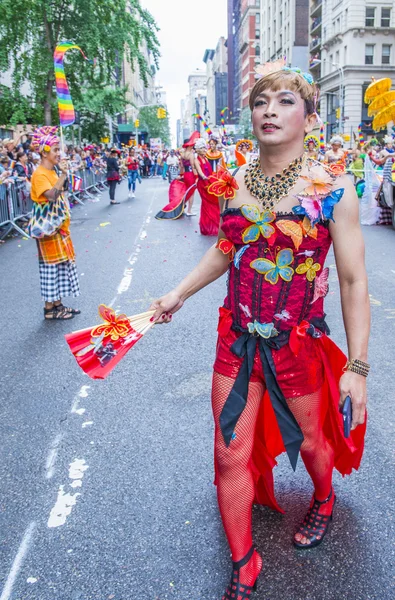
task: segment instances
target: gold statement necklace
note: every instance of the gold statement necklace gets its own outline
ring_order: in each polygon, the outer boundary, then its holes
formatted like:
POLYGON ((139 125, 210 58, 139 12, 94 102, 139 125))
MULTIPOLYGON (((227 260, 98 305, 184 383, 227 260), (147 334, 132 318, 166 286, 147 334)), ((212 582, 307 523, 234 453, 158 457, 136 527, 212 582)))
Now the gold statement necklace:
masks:
POLYGON ((289 192, 298 180, 304 165, 304 156, 296 159, 287 167, 281 172, 272 177, 265 176, 261 169, 259 157, 253 161, 247 169, 245 175, 245 185, 248 190, 259 202, 264 210, 272 210, 289 192))

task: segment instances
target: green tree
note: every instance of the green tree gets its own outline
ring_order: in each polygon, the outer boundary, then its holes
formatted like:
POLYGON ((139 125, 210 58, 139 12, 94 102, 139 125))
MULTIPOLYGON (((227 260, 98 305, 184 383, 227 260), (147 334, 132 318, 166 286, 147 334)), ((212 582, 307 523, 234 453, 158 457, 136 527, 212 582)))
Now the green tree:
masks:
POLYGON ((139 0, 12 0, 1 0, 0 29, 0 73, 12 68, 13 74, 13 88, 18 91, 24 81, 30 83, 32 103, 41 108, 46 125, 56 120, 52 115, 56 100, 53 60, 54 49, 59 41, 71 40, 82 48, 87 56, 97 62, 95 67, 83 60, 78 51, 70 51, 66 56, 66 75, 74 103, 81 103, 85 90, 95 91, 119 83, 121 63, 125 54, 134 69, 137 65, 143 81, 147 84, 152 68, 147 62, 144 51, 145 47, 157 65, 159 55, 159 43, 156 35, 157 27, 152 15, 142 7, 139 0))
POLYGON ((147 131, 148 135, 148 138, 160 138, 166 145, 170 145, 171 139, 169 121, 169 115, 164 119, 158 119, 157 114, 157 109, 163 107, 162 105, 156 105, 154 106, 144 107, 139 110, 139 119, 140 123, 139 127, 140 131, 147 131))
POLYGON ((82 138, 94 142, 99 142, 101 137, 105 137, 108 133, 108 122, 107 115, 113 115, 124 110, 127 101, 125 97, 126 88, 97 87, 88 89, 84 92, 80 100, 77 101, 75 107, 80 113, 81 134, 82 138))

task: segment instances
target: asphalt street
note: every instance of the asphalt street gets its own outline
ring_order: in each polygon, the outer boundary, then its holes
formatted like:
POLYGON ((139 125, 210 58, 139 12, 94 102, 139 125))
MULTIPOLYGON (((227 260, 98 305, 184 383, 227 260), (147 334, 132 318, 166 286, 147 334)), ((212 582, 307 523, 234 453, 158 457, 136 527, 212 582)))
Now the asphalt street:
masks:
MULTIPOLYGON (((135 199, 128 199, 126 182, 117 188, 118 206, 109 206, 108 193, 104 191, 99 202, 89 202, 72 210, 72 226, 82 295, 69 303, 82 309, 82 314, 69 322, 43 322, 35 243, 15 236, 0 247, 1 330, 0 367, 0 600, 219 600, 228 582, 231 568, 230 555, 218 512, 213 477, 213 428, 210 403, 210 385, 216 338, 217 310, 226 294, 224 277, 188 301, 169 326, 156 327, 132 349, 106 381, 92 381, 79 369, 64 340, 65 333, 97 324, 97 306, 103 302, 131 315, 147 309, 152 299, 171 289, 194 265, 214 240, 200 236, 197 216, 168 222, 154 220, 155 213, 166 203, 168 184, 159 178, 144 180, 135 199)), ((331 530, 321 547, 303 552, 292 548, 292 536, 309 504, 312 488, 301 462, 295 475, 284 456, 275 470, 277 497, 287 513, 283 516, 256 505, 253 514, 255 542, 265 561, 256 600, 389 600, 394 598, 394 441, 395 231, 389 227, 364 227, 372 309, 371 374, 368 380, 370 407, 366 449, 360 471, 344 479, 336 472, 334 481, 338 499, 331 530)), ((327 318, 334 340, 345 350, 336 270, 332 253, 329 258, 331 290, 327 298, 327 318)))

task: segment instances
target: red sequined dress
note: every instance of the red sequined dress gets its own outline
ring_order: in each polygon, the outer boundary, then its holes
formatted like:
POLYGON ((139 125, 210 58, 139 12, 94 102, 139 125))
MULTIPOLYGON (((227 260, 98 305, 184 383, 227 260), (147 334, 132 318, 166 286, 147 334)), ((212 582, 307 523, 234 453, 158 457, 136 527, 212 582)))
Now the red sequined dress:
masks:
MULTIPOLYGON (((276 456, 286 450, 294 468, 303 436, 298 424, 287 406, 280 377, 285 381, 293 376, 295 365, 307 371, 309 380, 316 378, 318 372, 322 372, 325 413, 323 429, 325 436, 335 450, 335 467, 344 475, 359 467, 363 451, 363 444, 366 425, 357 427, 348 439, 344 438, 342 418, 338 408, 339 394, 338 384, 346 361, 345 355, 328 336, 329 330, 325 322, 324 297, 328 291, 328 269, 323 266, 332 242, 329 230, 329 221, 333 216, 333 207, 341 198, 344 190, 337 190, 314 206, 308 204, 297 206, 292 213, 261 212, 257 205, 244 205, 239 208, 225 208, 222 217, 222 230, 225 235, 224 246, 231 259, 228 274, 228 294, 220 311, 219 336, 215 369, 218 364, 221 345, 232 344, 232 351, 242 363, 226 374, 236 380, 221 414, 220 423, 225 442, 230 443, 235 425, 245 405, 249 382, 258 354, 267 390, 261 403, 256 429, 252 459, 252 469, 255 481, 256 501, 281 511, 274 496, 272 468, 276 465, 276 456), (302 351, 304 343, 310 347, 314 339, 314 354, 311 358, 302 351), (278 360, 285 346, 290 358, 278 360)), ((293 397, 290 391, 286 397, 293 397)))
MULTIPOLYGON (((197 185, 197 188, 201 197, 201 208, 199 224, 201 235, 218 236, 220 217, 220 210, 218 197, 208 191, 208 189, 210 182, 199 177, 197 185)), ((203 174, 208 178, 213 172, 210 162, 207 158, 199 156, 198 159, 203 174)))

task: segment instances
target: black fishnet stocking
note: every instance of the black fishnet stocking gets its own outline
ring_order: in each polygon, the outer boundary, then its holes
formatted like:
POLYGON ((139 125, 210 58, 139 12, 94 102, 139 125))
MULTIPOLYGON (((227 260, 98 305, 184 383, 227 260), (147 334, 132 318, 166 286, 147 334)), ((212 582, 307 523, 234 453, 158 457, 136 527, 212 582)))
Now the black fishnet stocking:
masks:
MULTIPOLYGON (((254 497, 254 484, 250 466, 250 460, 253 446, 254 434, 260 401, 264 392, 263 384, 256 382, 250 382, 247 404, 236 426, 234 436, 227 448, 219 425, 219 418, 224 404, 234 384, 234 380, 215 372, 213 377, 212 400, 212 406, 215 423, 215 445, 214 449, 217 474, 217 492, 219 507, 225 531, 232 554, 233 561, 239 561, 247 554, 252 545, 252 508, 254 497)), ((255 552, 249 562, 240 569, 240 581, 247 585, 252 585, 260 571, 262 564, 261 557, 255 552)))
POLYGON ((315 498, 320 501, 327 499, 330 493, 332 485, 332 476, 334 465, 334 452, 324 435, 322 426, 323 420, 323 398, 322 389, 311 394, 304 396, 287 400, 289 407, 294 415, 300 426, 304 436, 304 440, 301 447, 301 456, 308 472, 313 482, 315 490, 315 498))

